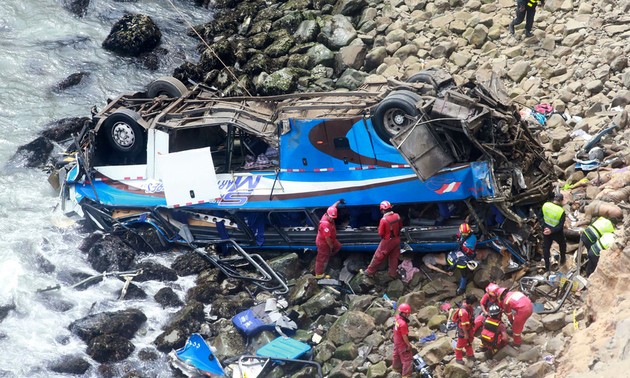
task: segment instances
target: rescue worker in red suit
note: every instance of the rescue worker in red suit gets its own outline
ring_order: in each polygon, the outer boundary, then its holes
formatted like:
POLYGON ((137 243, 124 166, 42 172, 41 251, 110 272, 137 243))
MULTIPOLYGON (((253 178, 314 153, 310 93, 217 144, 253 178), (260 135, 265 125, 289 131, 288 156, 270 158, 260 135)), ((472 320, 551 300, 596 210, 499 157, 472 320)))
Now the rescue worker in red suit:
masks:
POLYGON ((395 322, 393 334, 394 347, 392 369, 397 372, 402 374, 402 378, 411 378, 413 367, 413 357, 412 346, 408 338, 408 323, 409 319, 408 318, 411 312, 411 308, 409 304, 403 303, 398 307, 399 313, 395 318, 395 322))
POLYGON ((481 330, 479 335, 482 344, 481 349, 486 351, 488 358, 492 357, 495 353, 507 344, 508 340, 507 330, 505 325, 501 320, 502 312, 498 304, 492 304, 488 306, 488 310, 486 315, 479 315, 475 320, 475 336, 477 329, 481 330))
POLYGON ((477 303, 477 299, 473 294, 468 294, 462 304, 461 308, 454 312, 452 319, 456 324, 458 337, 455 352, 456 362, 460 364, 464 364, 463 357, 463 353, 466 352, 467 359, 475 360, 472 344, 473 344, 474 335, 473 320, 472 318, 473 314, 473 304, 477 303))
POLYGON ((395 278, 397 277, 398 260, 400 255, 400 234, 403 227, 403 223, 401 218, 397 213, 393 212, 391 203, 387 201, 382 201, 380 205, 380 209, 383 216, 380 221, 378 231, 381 240, 377 249, 365 273, 367 276, 372 277, 376 272, 381 263, 387 258, 388 262, 388 273, 390 277, 395 278))
POLYGON ((497 291, 500 287, 494 283, 489 283, 485 289, 485 293, 480 301, 480 306, 484 315, 488 316, 488 308, 493 304, 498 304, 499 301, 497 297, 497 291))
POLYGON ((504 288, 497 289, 499 300, 499 305, 503 311, 508 317, 508 319, 512 325, 513 346, 519 348, 522 343, 522 332, 527 319, 533 314, 533 305, 530 299, 524 294, 518 291, 509 291, 504 288))
POLYGON ((336 232, 335 219, 337 218, 338 212, 337 205, 346 203, 343 199, 336 202, 328 208, 326 212, 322 217, 319 223, 316 239, 317 253, 315 267, 315 278, 323 278, 325 271, 331 256, 339 252, 342 246, 336 237, 336 232))

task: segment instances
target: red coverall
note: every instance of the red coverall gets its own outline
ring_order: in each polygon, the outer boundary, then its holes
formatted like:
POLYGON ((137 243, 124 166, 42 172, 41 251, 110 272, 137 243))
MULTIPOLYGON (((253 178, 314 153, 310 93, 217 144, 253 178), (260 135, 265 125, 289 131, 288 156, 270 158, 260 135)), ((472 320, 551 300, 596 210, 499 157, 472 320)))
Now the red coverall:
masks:
POLYGON ((480 305, 483 310, 487 313, 488 309, 492 304, 496 304, 498 305, 496 298, 497 297, 492 297, 486 293, 485 293, 480 301, 480 305))
POLYGON ((316 239, 317 252, 315 268, 315 275, 320 275, 324 274, 327 265, 331 256, 337 253, 341 248, 341 244, 336 237, 336 227, 333 219, 329 218, 327 214, 324 214, 319 222, 318 233, 316 239), (326 236, 333 240, 333 246, 332 251, 326 240, 326 236))
POLYGON ((373 275, 386 257, 388 257, 388 274, 392 277, 397 277, 398 260, 400 255, 400 232, 403 226, 402 220, 398 214, 390 210, 384 214, 380 221, 378 231, 379 235, 382 239, 375 253, 371 262, 366 270, 367 275, 373 275))
MULTIPOLYGON (((497 349, 499 349, 506 345, 508 338, 506 326, 501 321, 498 327, 500 335, 499 339, 497 343, 497 349)), ((480 334, 483 329, 483 324, 488 316, 481 314, 475 318, 474 322, 473 333, 475 336, 479 336, 477 332, 480 334)))
POLYGON ((411 350, 409 350, 402 336, 409 334, 407 322, 399 313, 395 317, 395 324, 393 334, 394 347, 392 369, 400 373, 401 366, 402 364, 402 378, 411 378, 413 365, 413 355, 411 350))
POLYGON ((518 291, 508 292, 501 306, 504 312, 508 314, 508 318, 512 324, 513 340, 515 345, 520 346, 522 342, 522 338, 521 335, 526 321, 533 314, 533 305, 530 299, 524 294, 518 291))
POLYGON ((457 323, 458 338, 455 350, 455 354, 456 360, 461 361, 463 360, 463 352, 465 349, 467 357, 473 357, 474 355, 472 345, 474 337, 473 329, 473 325, 471 321, 471 317, 473 313, 472 306, 465 304, 453 314, 452 320, 457 323))

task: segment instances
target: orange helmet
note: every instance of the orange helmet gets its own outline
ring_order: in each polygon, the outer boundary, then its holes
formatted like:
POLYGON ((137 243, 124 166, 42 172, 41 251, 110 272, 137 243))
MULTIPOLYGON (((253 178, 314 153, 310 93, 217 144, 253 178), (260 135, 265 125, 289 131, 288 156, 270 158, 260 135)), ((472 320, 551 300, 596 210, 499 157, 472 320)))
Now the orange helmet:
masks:
POLYGON ((380 210, 384 211, 387 210, 391 209, 392 207, 391 203, 388 201, 385 200, 380 203, 380 210))
POLYGON ((471 227, 470 227, 468 223, 462 223, 460 226, 459 231, 460 235, 468 235, 472 233, 471 227))
POLYGON ((486 293, 491 296, 496 296, 497 294, 497 290, 501 288, 496 284, 494 283, 489 283, 485 289, 486 293))
POLYGON ((411 313, 411 309, 410 305, 406 303, 402 303, 398 308, 399 312, 402 313, 409 315, 411 313))
POLYGON ((334 206, 332 206, 328 208, 326 213, 330 218, 335 219, 337 218, 338 211, 336 207, 334 206))

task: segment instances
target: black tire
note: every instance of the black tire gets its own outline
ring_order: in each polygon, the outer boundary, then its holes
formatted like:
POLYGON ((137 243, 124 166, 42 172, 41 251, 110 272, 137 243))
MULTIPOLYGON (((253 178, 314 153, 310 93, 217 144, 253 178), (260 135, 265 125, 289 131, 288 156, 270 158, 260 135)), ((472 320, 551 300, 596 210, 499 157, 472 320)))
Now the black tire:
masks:
POLYGON ((412 83, 425 83, 431 85, 437 92, 438 86, 438 84, 433 77, 431 71, 425 71, 427 70, 416 73, 407 79, 407 82, 412 83))
POLYGON ((161 77, 150 83, 147 87, 147 97, 152 98, 161 96, 165 96, 171 98, 179 98, 185 96, 189 92, 186 86, 182 82, 175 78, 167 76, 168 77, 161 77))
POLYGON ((99 133, 103 135, 113 152, 124 158, 135 158, 145 150, 146 133, 143 127, 139 123, 141 116, 136 112, 129 109, 118 109, 104 120, 99 133))
POLYGON ((416 106, 416 100, 414 100, 407 94, 393 92, 384 99, 376 108, 372 117, 372 123, 377 134, 386 143, 391 144, 390 139, 392 137, 402 130, 412 125, 415 122, 406 116, 415 117, 421 113, 416 106))

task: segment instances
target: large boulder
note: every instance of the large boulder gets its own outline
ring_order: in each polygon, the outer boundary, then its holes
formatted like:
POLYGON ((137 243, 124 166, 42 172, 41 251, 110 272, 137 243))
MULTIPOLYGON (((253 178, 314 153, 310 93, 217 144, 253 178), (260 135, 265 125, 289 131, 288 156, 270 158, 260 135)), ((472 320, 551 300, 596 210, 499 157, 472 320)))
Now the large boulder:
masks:
POLYGON ((48 139, 43 137, 39 137, 25 145, 19 147, 11 160, 14 164, 28 168, 43 168, 47 162, 54 148, 53 143, 48 139))
POLYGON ((263 72, 259 77, 257 87, 260 93, 264 95, 275 95, 291 93, 297 89, 297 77, 292 69, 284 68, 269 75, 263 72))
POLYGON ((437 364, 441 362, 443 358, 452 353, 453 349, 452 350, 451 339, 448 337, 443 337, 425 346, 419 353, 423 358, 429 365, 433 365, 437 364))
POLYGON ((118 237, 113 236, 109 236, 95 241, 91 246, 87 252, 87 259, 93 269, 99 272, 126 271, 133 269, 133 263, 137 254, 135 250, 130 247, 118 237))
POLYGON ((372 333, 375 327, 374 320, 372 317, 364 313, 356 311, 348 311, 337 319, 328 332, 327 339, 331 341, 336 345, 342 345, 348 342, 355 342, 359 343, 368 335, 372 333))
POLYGON ((106 334, 115 334, 127 339, 133 338, 135 334, 146 321, 147 317, 138 309, 127 309, 116 312, 106 312, 90 315, 75 321, 69 325, 69 330, 87 343, 92 339, 98 336, 106 334))
POLYGON ((151 281, 149 280, 166 281, 176 281, 178 277, 175 271, 171 269, 152 261, 144 261, 136 264, 136 269, 141 269, 142 273, 135 277, 134 280, 138 282, 151 281))
POLYGON ((341 14, 335 14, 337 15, 322 18, 320 25, 321 30, 317 40, 333 50, 337 50, 345 46, 349 45, 349 43, 357 37, 357 33, 349 19, 345 16, 341 14))
POLYGON ((204 309, 202 304, 194 300, 188 302, 185 307, 176 313, 172 318, 162 334, 159 335, 154 342, 158 350, 166 353, 183 346, 190 334, 198 331, 202 323, 205 319, 204 309))
POLYGON ((96 337, 88 342, 87 354, 96 361, 102 363, 117 362, 126 359, 135 349, 135 347, 130 340, 119 335, 113 334, 104 334, 96 337))
POLYGON ((114 24, 109 34, 102 44, 104 48, 119 54, 130 56, 138 56, 141 54, 152 50, 159 45, 162 35, 160 30, 150 17, 142 14, 126 15, 114 24))

